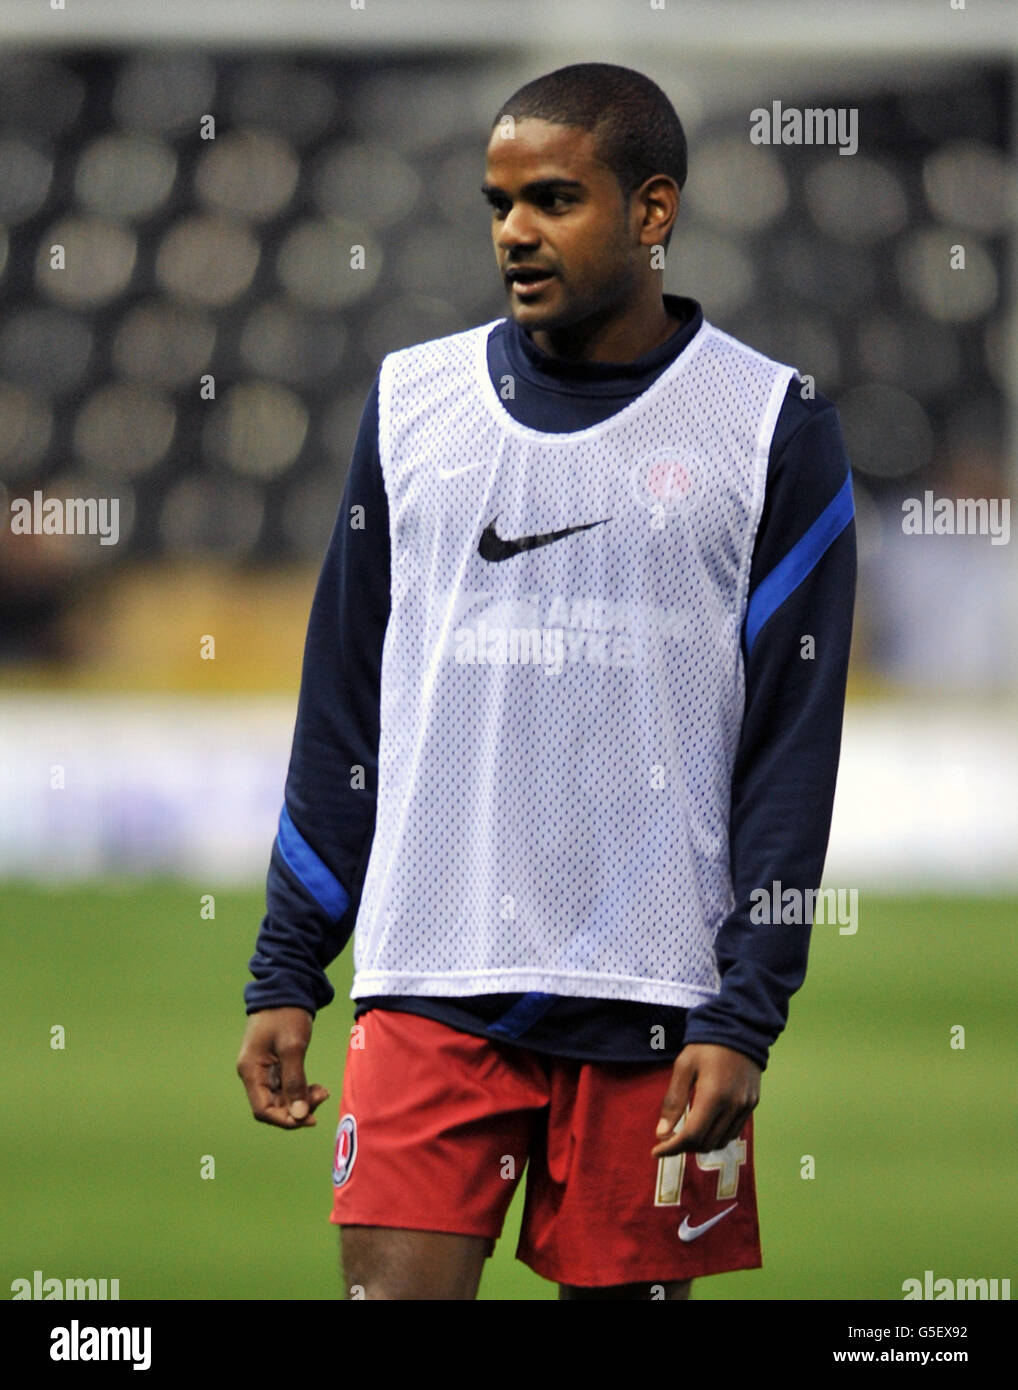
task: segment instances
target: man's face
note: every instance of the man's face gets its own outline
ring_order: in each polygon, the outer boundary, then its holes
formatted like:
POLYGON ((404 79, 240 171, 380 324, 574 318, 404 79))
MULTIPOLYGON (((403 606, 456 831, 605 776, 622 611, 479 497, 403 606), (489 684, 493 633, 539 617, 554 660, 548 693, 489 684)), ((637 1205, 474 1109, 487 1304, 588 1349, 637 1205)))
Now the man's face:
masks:
POLYGON ((610 317, 623 309, 632 297, 641 271, 639 238, 614 173, 594 159, 594 134, 583 129, 530 118, 517 122, 512 138, 504 138, 497 126, 488 145, 484 193, 492 207, 492 234, 497 263, 508 293, 510 315, 522 326, 530 331, 564 328, 596 316, 610 317), (505 278, 516 267, 538 267, 551 275, 529 288, 505 278))

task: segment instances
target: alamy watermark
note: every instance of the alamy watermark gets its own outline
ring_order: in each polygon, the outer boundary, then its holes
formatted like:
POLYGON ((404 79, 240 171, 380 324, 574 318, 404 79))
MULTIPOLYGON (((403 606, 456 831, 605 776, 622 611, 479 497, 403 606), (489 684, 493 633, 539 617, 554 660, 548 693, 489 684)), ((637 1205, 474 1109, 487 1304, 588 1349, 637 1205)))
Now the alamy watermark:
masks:
POLYGON ((907 535, 990 535, 992 545, 1008 544, 1010 535, 1010 498, 934 498, 933 490, 926 490, 922 498, 907 498, 902 503, 902 532, 907 535))
POLYGON ((750 921, 755 924, 788 925, 838 924, 840 934, 855 934, 858 927, 858 889, 814 889, 782 888, 780 881, 774 880, 770 886, 753 889, 750 894, 750 921))
POLYGON ((1007 1300, 1011 1298, 1009 1278, 935 1278, 933 1270, 924 1270, 923 1278, 914 1277, 905 1279, 902 1284, 903 1300, 943 1300, 974 1301, 988 1300, 992 1301, 1007 1300))
POLYGON ((30 1279, 26 1277, 15 1278, 11 1283, 12 1301, 25 1300, 101 1300, 119 1300, 119 1278, 104 1278, 45 1277, 42 1271, 37 1269, 30 1279))
POLYGON ((527 627, 505 627, 489 625, 482 618, 475 627, 463 627, 455 630, 455 661, 460 664, 500 666, 507 665, 527 665, 542 666, 547 674, 558 675, 563 669, 565 658, 565 636, 563 628, 527 627))
POLYGON ((856 154, 858 147, 858 108, 809 108, 783 107, 780 100, 773 100, 770 108, 756 108, 750 112, 750 141, 755 144, 786 145, 837 145, 841 156, 856 154))
POLYGON ((54 1327, 51 1333, 50 1359, 54 1361, 119 1361, 132 1362, 134 1370, 148 1370, 152 1363, 152 1345, 151 1328, 144 1326, 101 1327, 82 1325, 75 1319, 67 1326, 54 1327))
POLYGON ((13 498, 10 504, 11 517, 10 528, 12 535, 87 535, 98 536, 100 545, 115 545, 119 539, 119 498, 74 497, 63 499, 54 497, 44 498, 41 490, 35 490, 30 498, 13 498))

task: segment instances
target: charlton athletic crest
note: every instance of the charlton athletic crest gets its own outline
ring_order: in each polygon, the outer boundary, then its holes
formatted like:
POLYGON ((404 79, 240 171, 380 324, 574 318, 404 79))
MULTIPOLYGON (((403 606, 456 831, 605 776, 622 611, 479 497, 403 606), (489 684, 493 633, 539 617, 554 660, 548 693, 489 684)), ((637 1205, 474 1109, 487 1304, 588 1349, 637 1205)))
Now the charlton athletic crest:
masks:
POLYGON ((333 1183, 337 1188, 345 1184, 351 1173, 356 1155, 356 1121, 352 1114, 346 1114, 340 1120, 336 1135, 333 1166, 333 1183))

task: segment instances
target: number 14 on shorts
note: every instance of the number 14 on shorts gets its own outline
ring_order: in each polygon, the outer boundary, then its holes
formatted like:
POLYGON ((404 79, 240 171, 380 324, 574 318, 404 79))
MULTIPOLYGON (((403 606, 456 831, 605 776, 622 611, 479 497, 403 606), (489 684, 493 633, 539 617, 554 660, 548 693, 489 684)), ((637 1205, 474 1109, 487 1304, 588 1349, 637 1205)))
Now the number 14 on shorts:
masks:
MULTIPOLYGON (((693 1155, 699 1169, 704 1172, 718 1171, 716 1200, 731 1200, 737 1197, 741 1166, 746 1162, 747 1148, 745 1140, 739 1138, 728 1144, 724 1149, 693 1155)), ((685 1173, 687 1153, 680 1153, 661 1157, 658 1161, 655 1206, 681 1205, 682 1190, 685 1173)))

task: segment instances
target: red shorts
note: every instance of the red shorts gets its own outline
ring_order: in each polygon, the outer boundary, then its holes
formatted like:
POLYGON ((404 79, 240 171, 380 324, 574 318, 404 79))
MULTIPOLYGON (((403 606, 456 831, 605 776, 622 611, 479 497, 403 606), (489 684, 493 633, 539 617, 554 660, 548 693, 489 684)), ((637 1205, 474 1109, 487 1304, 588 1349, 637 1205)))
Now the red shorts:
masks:
POLYGON ((362 1016, 349 1044, 334 1158, 332 1223, 460 1233, 497 1239, 522 1170, 528 1167, 525 1206, 516 1255, 540 1275, 558 1283, 589 1287, 684 1279, 761 1265, 753 1168, 752 1119, 724 1151, 654 1160, 649 1153, 673 1064, 594 1063, 558 1058, 467 1034, 422 1016, 375 1008, 362 1016))

